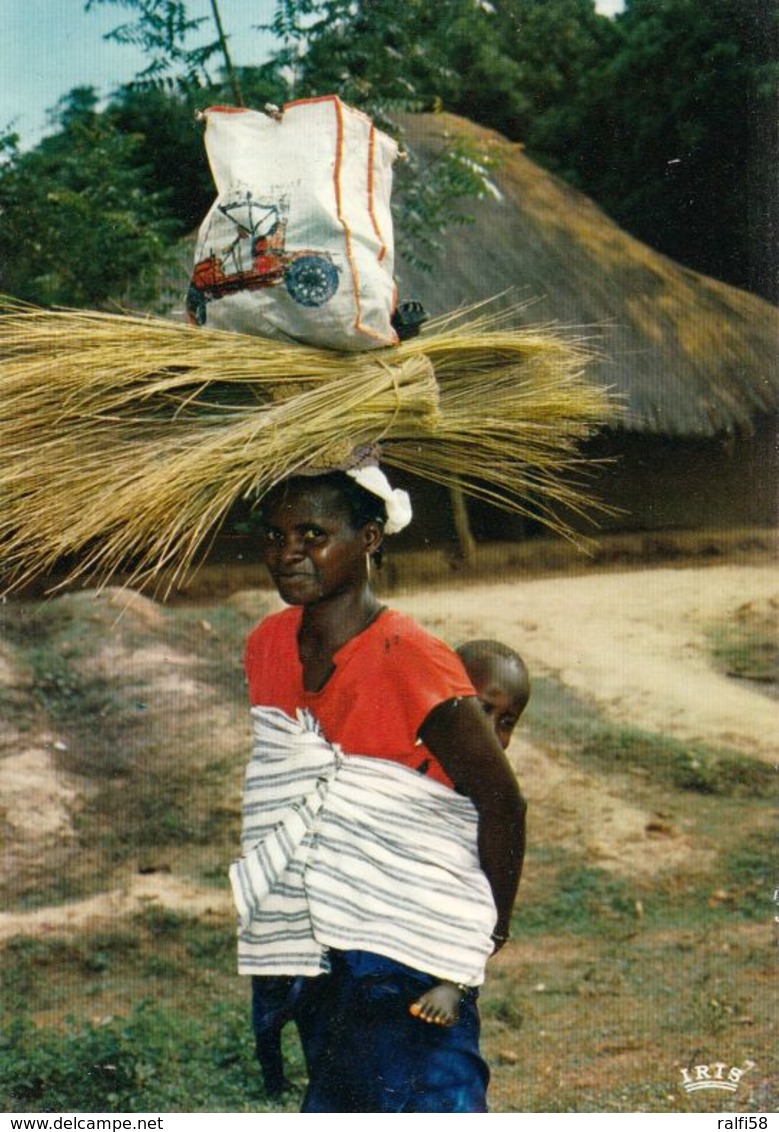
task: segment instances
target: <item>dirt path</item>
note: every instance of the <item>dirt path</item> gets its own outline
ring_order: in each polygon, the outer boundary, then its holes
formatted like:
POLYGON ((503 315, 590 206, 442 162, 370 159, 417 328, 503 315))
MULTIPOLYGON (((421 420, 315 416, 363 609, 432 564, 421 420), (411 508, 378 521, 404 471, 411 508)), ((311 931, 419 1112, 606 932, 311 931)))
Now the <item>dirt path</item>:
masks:
POLYGON ((456 643, 471 637, 499 637, 518 648, 534 672, 555 674, 567 686, 591 695, 610 718, 683 739, 734 747, 771 762, 777 757, 778 705, 743 682, 719 674, 712 666, 705 632, 714 623, 747 604, 765 603, 779 594, 779 577, 773 568, 726 566, 701 569, 662 569, 547 579, 437 592, 432 599, 418 593, 399 596, 393 603, 456 643))
POLYGON ((183 912, 197 918, 213 917, 228 920, 232 919, 232 904, 228 890, 208 888, 171 876, 154 874, 146 876, 138 875, 130 877, 124 887, 112 889, 93 897, 63 905, 50 906, 23 913, 0 913, 0 941, 19 935, 34 935, 40 939, 87 930, 102 930, 116 924, 118 919, 142 913, 150 904, 183 912))

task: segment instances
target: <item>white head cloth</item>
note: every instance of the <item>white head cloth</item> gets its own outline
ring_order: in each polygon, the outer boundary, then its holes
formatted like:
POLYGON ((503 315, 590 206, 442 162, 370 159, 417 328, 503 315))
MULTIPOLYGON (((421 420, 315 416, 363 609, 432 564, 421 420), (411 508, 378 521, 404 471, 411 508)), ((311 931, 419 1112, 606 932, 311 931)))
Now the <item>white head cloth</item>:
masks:
POLYGON ((387 520, 384 526, 385 533, 389 535, 397 533, 406 527, 411 522, 412 512, 410 498, 407 492, 401 489, 393 489, 383 471, 375 464, 347 470, 346 474, 352 478, 363 488, 384 501, 387 513, 387 520))

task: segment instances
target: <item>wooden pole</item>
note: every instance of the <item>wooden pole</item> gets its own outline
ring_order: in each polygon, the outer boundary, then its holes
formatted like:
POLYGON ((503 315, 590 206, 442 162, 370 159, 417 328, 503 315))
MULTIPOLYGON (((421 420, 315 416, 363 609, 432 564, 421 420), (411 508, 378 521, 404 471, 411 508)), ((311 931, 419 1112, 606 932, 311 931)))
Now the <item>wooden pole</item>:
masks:
POLYGON ((471 532, 465 496, 461 488, 451 488, 450 493, 455 529, 462 561, 467 565, 472 564, 475 557, 476 543, 471 532))
POLYGON ((210 0, 213 16, 217 31, 220 47, 222 52, 229 81, 232 91, 235 104, 242 107, 244 103, 241 88, 230 56, 226 37, 224 32, 217 0, 210 0))

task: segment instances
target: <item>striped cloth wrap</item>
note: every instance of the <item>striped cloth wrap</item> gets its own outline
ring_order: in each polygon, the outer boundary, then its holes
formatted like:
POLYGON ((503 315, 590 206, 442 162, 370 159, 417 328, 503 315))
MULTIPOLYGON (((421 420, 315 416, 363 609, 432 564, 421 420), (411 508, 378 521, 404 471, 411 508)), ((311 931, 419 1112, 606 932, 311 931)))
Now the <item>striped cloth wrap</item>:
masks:
POLYGON ((230 879, 239 919, 239 973, 255 975, 315 975, 329 969, 328 949, 373 951, 441 979, 478 987, 483 981, 496 915, 491 889, 479 864, 477 845, 478 814, 470 800, 400 764, 372 757, 345 754, 322 736, 317 721, 307 710, 298 711, 296 720, 276 708, 254 707, 252 756, 246 771, 243 811, 242 857, 230 867, 230 879))

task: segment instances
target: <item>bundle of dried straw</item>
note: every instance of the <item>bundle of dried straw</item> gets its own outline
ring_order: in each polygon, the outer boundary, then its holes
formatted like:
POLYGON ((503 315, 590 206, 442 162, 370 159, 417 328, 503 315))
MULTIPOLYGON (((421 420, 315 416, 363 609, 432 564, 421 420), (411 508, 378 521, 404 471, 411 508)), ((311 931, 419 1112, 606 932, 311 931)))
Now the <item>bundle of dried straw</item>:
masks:
POLYGON ((49 571, 65 558, 76 559, 68 578, 124 569, 140 584, 165 572, 168 585, 179 583, 238 499, 257 498, 278 480, 308 466, 336 466, 353 445, 382 442, 382 462, 487 499, 513 511, 539 513, 552 528, 564 531, 557 509, 591 510, 586 489, 566 476, 583 468, 576 442, 615 414, 610 395, 583 377, 589 349, 550 330, 512 329, 503 320, 472 313, 469 318, 439 320, 424 334, 391 350, 346 355, 154 319, 75 310, 46 311, 5 300, 0 308, 0 589, 8 590, 49 571))

